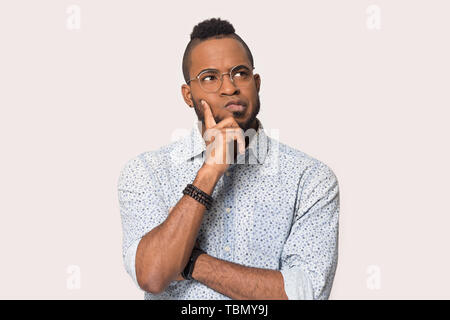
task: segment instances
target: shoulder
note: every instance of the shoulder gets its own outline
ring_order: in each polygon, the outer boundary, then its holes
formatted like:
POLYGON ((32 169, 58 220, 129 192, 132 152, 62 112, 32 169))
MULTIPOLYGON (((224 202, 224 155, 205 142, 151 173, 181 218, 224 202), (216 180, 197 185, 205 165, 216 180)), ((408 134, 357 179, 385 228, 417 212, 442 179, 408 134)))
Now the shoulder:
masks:
POLYGON ((293 175, 298 177, 302 180, 307 180, 308 182, 319 181, 328 178, 338 180, 334 172, 328 164, 300 150, 272 138, 268 138, 270 139, 272 161, 274 159, 278 159, 281 171, 291 176, 293 175))
MULTIPOLYGON (((328 212, 332 209, 331 213, 338 212, 339 200, 339 186, 337 177, 331 167, 324 162, 299 150, 279 142, 280 163, 280 167, 284 165, 284 170, 279 170, 282 174, 282 181, 287 182, 291 179, 297 184, 295 205, 299 218, 319 201, 324 201, 318 206, 323 206, 327 204, 333 203, 330 207, 324 210, 328 212)), ((321 217, 329 217, 329 214, 325 214, 321 217)))
POLYGON ((141 181, 146 180, 151 173, 164 169, 169 166, 171 161, 173 161, 173 153, 180 145, 184 143, 184 139, 182 138, 163 146, 155 150, 146 151, 136 155, 126 161, 121 167, 119 175, 119 185, 132 181, 141 181))
POLYGON ((189 136, 183 136, 170 143, 160 147, 154 150, 146 151, 134 156, 130 159, 123 165, 122 170, 129 170, 135 168, 140 168, 143 166, 152 169, 156 170, 160 168, 164 168, 174 161, 178 151, 183 149, 189 145, 188 142, 189 136))

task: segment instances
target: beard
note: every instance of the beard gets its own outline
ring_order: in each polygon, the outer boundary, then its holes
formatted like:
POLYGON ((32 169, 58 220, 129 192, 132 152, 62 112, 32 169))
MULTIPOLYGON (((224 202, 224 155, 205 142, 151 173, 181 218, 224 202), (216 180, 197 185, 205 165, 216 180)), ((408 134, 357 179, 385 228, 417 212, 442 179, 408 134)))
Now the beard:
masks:
MULTIPOLYGON (((245 115, 245 110, 243 111, 238 111, 232 112, 233 115, 236 121, 241 128, 244 132, 250 128, 254 122, 260 110, 260 101, 259 94, 257 94, 257 96, 256 103, 251 113, 246 120, 242 123, 241 118, 242 120, 245 115)), ((194 109, 196 113, 198 120, 202 122, 203 126, 204 124, 204 120, 203 107, 199 108, 196 102, 196 100, 193 96, 194 109)), ((222 119, 218 118, 214 115, 214 119, 218 124, 222 119)))

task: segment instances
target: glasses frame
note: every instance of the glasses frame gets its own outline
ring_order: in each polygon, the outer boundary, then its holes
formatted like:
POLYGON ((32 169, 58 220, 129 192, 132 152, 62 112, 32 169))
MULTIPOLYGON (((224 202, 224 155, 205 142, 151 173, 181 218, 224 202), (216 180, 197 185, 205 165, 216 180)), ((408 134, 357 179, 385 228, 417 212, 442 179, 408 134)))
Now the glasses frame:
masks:
MULTIPOLYGON (((234 69, 238 67, 245 67, 249 69, 251 73, 251 77, 252 76, 254 75, 253 71, 256 67, 249 68, 245 65, 240 64, 240 65, 233 66, 228 72, 222 73, 220 75, 220 85, 217 90, 213 91, 207 91, 201 86, 200 81, 199 81, 199 85, 202 90, 209 93, 214 93, 218 91, 219 91, 222 86, 223 82, 223 76, 227 74, 230 78, 231 83, 232 82, 235 87, 237 87, 234 82, 234 80, 231 75, 234 69)), ((207 69, 202 71, 194 78, 188 80, 187 82, 190 86, 190 82, 195 80, 199 80, 199 79, 201 75, 207 72, 216 71, 220 73, 220 71, 216 69, 207 69)))

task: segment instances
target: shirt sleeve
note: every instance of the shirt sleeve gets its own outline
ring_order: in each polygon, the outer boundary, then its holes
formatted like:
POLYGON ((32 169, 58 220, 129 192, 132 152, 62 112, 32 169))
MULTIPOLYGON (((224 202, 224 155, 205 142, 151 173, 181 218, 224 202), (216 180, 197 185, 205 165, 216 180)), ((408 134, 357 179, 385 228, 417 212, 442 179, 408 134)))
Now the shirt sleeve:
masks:
POLYGON ((136 278, 135 262, 137 247, 142 237, 165 220, 168 214, 168 210, 164 200, 160 193, 160 189, 154 175, 151 170, 143 154, 142 154, 130 160, 129 160, 121 170, 118 181, 118 195, 123 234, 122 249, 122 255, 125 268, 128 273, 136 285, 140 288, 136 278))
POLYGON ((283 248, 281 259, 281 266, 280 270, 283 276, 286 294, 289 299, 316 299, 321 300, 329 298, 337 265, 338 249, 339 188, 337 178, 331 169, 319 161, 301 178, 296 204, 297 206, 290 234, 283 248))

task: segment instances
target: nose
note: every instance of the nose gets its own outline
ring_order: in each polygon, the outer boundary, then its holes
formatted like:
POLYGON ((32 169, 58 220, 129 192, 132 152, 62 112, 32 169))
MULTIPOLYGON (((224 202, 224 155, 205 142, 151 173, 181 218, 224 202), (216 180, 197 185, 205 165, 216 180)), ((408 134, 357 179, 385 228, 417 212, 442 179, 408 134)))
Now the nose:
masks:
POLYGON ((239 88, 236 87, 231 80, 230 74, 226 74, 222 75, 222 84, 220 90, 220 94, 223 95, 232 95, 239 94, 239 88))

